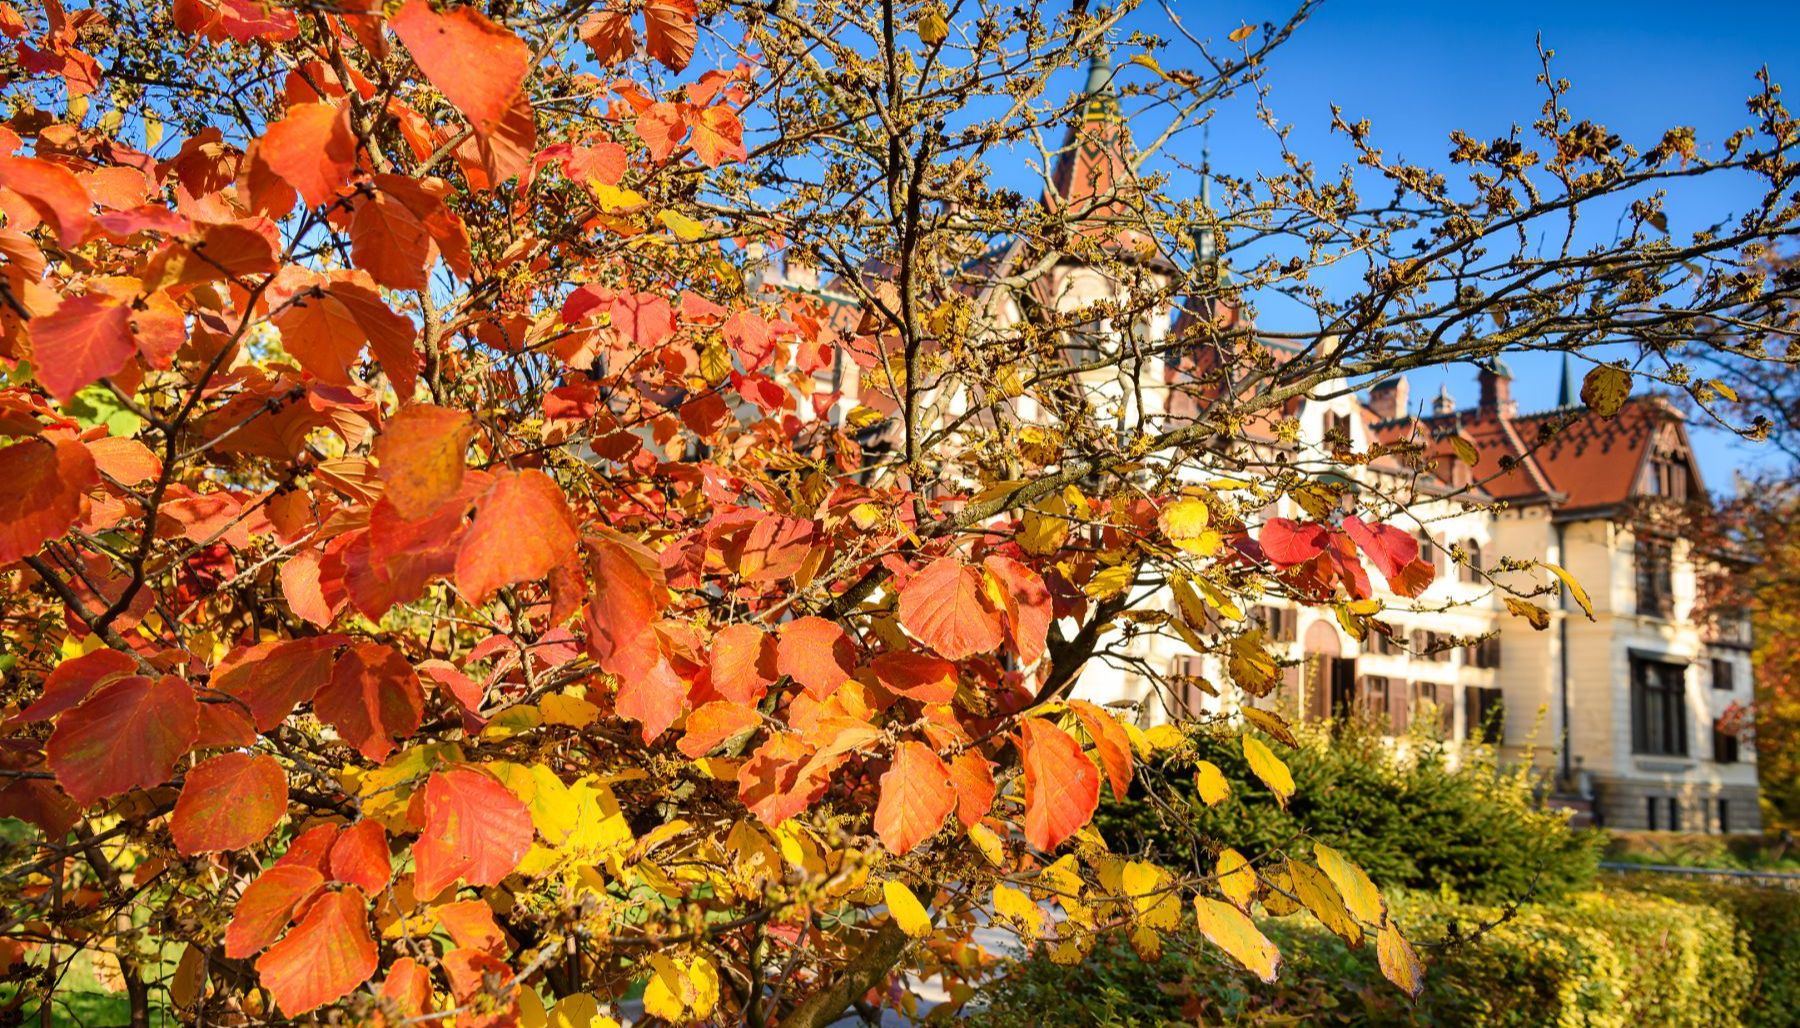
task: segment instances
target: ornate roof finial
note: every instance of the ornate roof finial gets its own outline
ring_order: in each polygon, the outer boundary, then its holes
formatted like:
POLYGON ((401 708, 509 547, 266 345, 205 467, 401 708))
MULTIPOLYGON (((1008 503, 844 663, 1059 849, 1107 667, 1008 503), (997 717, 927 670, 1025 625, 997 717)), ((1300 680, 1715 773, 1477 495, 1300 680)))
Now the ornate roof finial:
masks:
POLYGON ((1439 392, 1433 404, 1433 412, 1437 415, 1446 415, 1454 413, 1456 409, 1455 402, 1448 389, 1447 383, 1441 383, 1439 392))

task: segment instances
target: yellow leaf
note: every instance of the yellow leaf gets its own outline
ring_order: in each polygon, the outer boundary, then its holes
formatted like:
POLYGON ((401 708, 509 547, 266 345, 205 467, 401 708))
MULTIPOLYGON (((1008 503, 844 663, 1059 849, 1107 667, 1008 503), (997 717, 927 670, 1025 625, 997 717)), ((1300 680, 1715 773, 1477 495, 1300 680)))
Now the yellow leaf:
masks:
POLYGON ((1005 856, 1002 842, 998 835, 984 825, 977 823, 968 829, 968 836, 985 859, 996 868, 1004 866, 1005 856))
POLYGON ((1220 851, 1215 867, 1215 874, 1220 892, 1236 906, 1247 911, 1257 889, 1257 878, 1247 859, 1235 849, 1227 848, 1220 851))
POLYGON ((1377 951, 1378 961, 1383 974, 1387 979, 1416 999, 1423 987, 1424 969, 1410 944, 1402 935, 1397 926, 1390 922, 1383 927, 1377 937, 1377 951))
POLYGON ((1621 410, 1630 394, 1632 379, 1630 373, 1621 368, 1609 365, 1600 365, 1591 369, 1585 376, 1581 391, 1581 399, 1584 404, 1603 417, 1613 417, 1621 410))
POLYGON ((1379 925, 1385 921, 1385 904, 1379 891, 1364 871, 1334 849, 1322 843, 1315 842, 1314 849, 1319 868, 1330 878, 1352 914, 1367 925, 1379 925))
POLYGON ((705 224, 673 210, 664 210, 658 213, 658 219, 681 241, 693 241, 706 235, 707 230, 705 224))
POLYGON ((560 693, 552 693, 544 696, 539 703, 539 709, 546 723, 578 728, 582 728, 594 722, 599 714, 599 708, 584 699, 560 693))
POLYGON ((1103 569, 1095 573, 1084 587, 1084 591, 1093 598, 1102 600, 1118 595, 1130 587, 1136 578, 1137 568, 1135 564, 1121 563, 1103 569))
POLYGON ((1146 68, 1162 78, 1168 78, 1167 74, 1153 57, 1147 54, 1137 54, 1130 58, 1130 63, 1136 64, 1146 68))
POLYGON ((917 31, 921 41, 929 45, 935 45, 944 41, 948 34, 948 24, 944 16, 937 11, 933 10, 923 15, 919 20, 917 31))
MULTIPOLYGON (((591 994, 577 993, 562 998, 548 1013, 545 1022, 548 1028, 618 1028, 617 1022, 613 1019, 600 1014, 597 1001, 591 994)), ((532 990, 522 988, 521 995, 532 990)))
POLYGON ((684 988, 691 993, 692 987, 674 960, 664 954, 654 954, 649 959, 653 972, 646 986, 642 999, 645 1011, 649 1015, 674 1023, 685 1023, 688 1006, 683 997, 684 988))
POLYGON ((1458 459, 1467 465, 1474 466, 1479 462, 1479 452, 1472 442, 1462 435, 1452 435, 1450 439, 1452 447, 1458 459))
POLYGON ((1232 31, 1228 37, 1233 43, 1239 43, 1249 38, 1255 32, 1255 27, 1247 24, 1242 24, 1239 28, 1232 31))
POLYGON ((1034 507, 1026 509, 1021 516, 1021 527, 1018 539, 1020 546, 1029 553, 1040 555, 1049 554, 1061 548, 1071 530, 1071 523, 1066 517, 1068 506, 1063 496, 1052 494, 1039 501, 1034 507))
POLYGON ((1022 938, 1028 941, 1036 939, 1049 926, 1046 913, 1022 891, 1005 884, 996 884, 991 901, 996 915, 1008 921, 1022 938))
POLYGON ((1195 785, 1198 795, 1209 807, 1216 806, 1230 795, 1230 785, 1219 767, 1209 761, 1199 761, 1196 766, 1195 785))
POLYGON ((595 181, 589 181, 589 187, 595 196, 601 210, 605 213, 614 214, 634 211, 644 206, 647 202, 642 195, 630 189, 618 187, 595 181))
POLYGON ((883 883, 883 897, 889 911, 895 922, 906 935, 916 938, 929 936, 933 929, 929 913, 912 891, 905 885, 895 879, 883 883))
POLYGON ((1251 770, 1276 797, 1279 804, 1285 809, 1288 798, 1294 794, 1295 784, 1288 768, 1263 742, 1245 734, 1242 738, 1242 748, 1251 770))
POLYGON ((1262 875, 1267 887, 1264 892, 1261 902, 1266 912, 1272 916, 1281 917, 1294 913, 1301 908, 1292 897, 1295 892, 1295 887, 1284 861, 1284 865, 1266 868, 1262 875))
POLYGON ((1170 724, 1158 724, 1145 731, 1144 735, 1147 742, 1154 751, 1161 751, 1175 748, 1185 744, 1186 736, 1178 726, 1170 724))
POLYGON ((1195 896, 1195 910, 1199 930, 1212 942, 1265 982, 1272 983, 1276 978, 1281 962, 1277 949, 1244 913, 1230 904, 1203 896, 1195 896))
POLYGON ((1561 566, 1540 561, 1540 565, 1556 575, 1575 601, 1579 605, 1590 621, 1595 620, 1595 613, 1588 595, 1585 590, 1573 576, 1561 566))
POLYGON ((1298 742, 1287 722, 1276 713, 1253 707, 1239 707, 1240 714, 1255 727, 1277 741, 1289 746, 1297 746, 1298 742))
POLYGON ((698 956, 688 966, 688 973, 693 984, 694 998, 690 1005, 696 1019, 704 1019, 709 1016, 716 1006, 720 996, 720 983, 716 967, 705 956, 698 956))
POLYGON ((1166 505, 1159 514, 1158 523, 1164 535, 1171 543, 1184 550, 1201 555, 1209 554, 1217 549, 1220 539, 1217 533, 1209 531, 1210 511, 1205 501, 1194 498, 1185 498, 1166 505))
POLYGON ((1537 630, 1546 630, 1550 621, 1549 612, 1535 604, 1507 595, 1504 599, 1509 612, 1516 616, 1524 618, 1537 630))
POLYGON ((1709 379, 1706 384, 1713 390, 1729 402, 1738 402, 1739 396, 1735 389, 1723 381, 1716 379, 1709 379))
POLYGON ((1322 925, 1354 946, 1360 945, 1364 931, 1351 914, 1336 886, 1324 872, 1310 865, 1290 859, 1286 863, 1289 885, 1294 896, 1322 925))

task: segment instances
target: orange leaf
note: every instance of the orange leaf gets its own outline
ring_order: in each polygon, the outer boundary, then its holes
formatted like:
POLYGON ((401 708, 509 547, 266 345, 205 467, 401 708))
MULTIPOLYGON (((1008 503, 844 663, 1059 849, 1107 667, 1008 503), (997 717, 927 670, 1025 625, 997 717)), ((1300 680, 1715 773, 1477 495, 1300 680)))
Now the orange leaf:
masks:
POLYGON ((91 199, 78 178, 69 170, 51 162, 35 158, 0 156, 0 186, 16 193, 44 220, 54 228, 63 247, 71 248, 82 242, 92 225, 91 199))
POLYGON ((273 757, 232 751, 208 759, 189 771, 174 809, 170 827, 177 850, 187 856, 208 852, 243 849, 262 841, 287 812, 288 784, 285 772, 273 757))
POLYGON ((955 660, 993 651, 1004 641, 1000 616, 987 602, 980 574, 951 556, 938 559, 908 581, 899 593, 899 620, 908 632, 948 659, 955 660))
POLYGON ((699 758, 729 739, 760 726, 763 718, 755 708, 727 700, 716 700, 702 705, 689 714, 686 721, 684 734, 677 744, 678 751, 691 758, 699 758))
POLYGON ((47 720, 80 704, 101 684, 130 673, 137 668, 137 663, 128 655, 112 649, 100 649, 62 662, 44 680, 41 697, 17 715, 17 720, 25 722, 47 720))
POLYGON ((409 736, 421 723, 424 701, 421 685, 412 668, 401 653, 383 644, 364 643, 347 650, 337 661, 328 682, 314 697, 314 711, 320 719, 333 725, 341 737, 370 761, 383 761, 394 748, 392 738, 409 736))
POLYGON ((419 217, 403 203, 383 191, 379 191, 371 198, 359 197, 350 224, 352 264, 368 273, 379 285, 398 290, 420 290, 428 287, 428 270, 432 257, 432 238, 419 217))
POLYGON ((1116 799, 1124 800, 1132 777, 1132 756, 1129 738, 1118 721, 1102 708, 1088 701, 1070 700, 1068 705, 1075 712, 1095 744, 1096 751, 1116 799))
POLYGON ((329 856, 330 873, 334 880, 355 885, 371 895, 378 895, 386 888, 391 876, 391 859, 385 830, 379 821, 365 818, 342 830, 333 844, 329 856))
POLYGON ((360 891, 352 889, 323 895, 312 904, 298 925, 255 962, 262 986, 269 991, 284 1014, 294 1017, 342 998, 371 977, 378 965, 377 947, 368 930, 365 901, 360 891))
POLYGON ((482 952, 502 959, 509 948, 506 936, 495 920, 492 909, 485 900, 472 899, 437 906, 432 909, 433 916, 449 934, 457 947, 482 952))
POLYGON ((894 854, 905 854, 936 832, 955 807, 957 796, 950 783, 950 771, 931 748, 917 740, 900 743, 890 767, 880 778, 880 797, 874 817, 875 830, 885 846, 894 854))
POLYGON ((40 439, 27 439, 0 450, 0 480, 8 485, 0 494, 0 567, 34 554, 45 542, 62 536, 80 515, 83 496, 100 483, 94 460, 84 445, 69 439, 53 443, 40 439))
POLYGON ((307 103, 289 108, 284 118, 269 125, 260 141, 259 155, 270 168, 296 190, 309 207, 316 207, 334 199, 355 169, 356 141, 350 125, 348 107, 333 103, 307 103))
POLYGON ((213 670, 212 688, 247 702, 258 731, 270 731, 286 719, 297 704, 311 700, 331 674, 334 650, 345 641, 342 636, 318 636, 302 639, 267 642, 231 654, 213 670))
POLYGON ((66 403, 85 386, 119 372, 137 351, 130 329, 131 308, 110 298, 91 294, 66 298, 55 310, 28 323, 37 378, 58 401, 66 403))
POLYGON ((314 868, 296 864, 274 866, 265 871, 246 888, 235 904, 232 918, 224 933, 225 955, 232 959, 241 959, 259 952, 273 942, 288 924, 296 908, 324 884, 324 876, 314 868))
POLYGON ((460 491, 465 468, 464 455, 476 429, 473 421, 465 412, 424 404, 412 404, 388 420, 375 444, 374 455, 380 463, 378 475, 385 484, 384 497, 402 518, 414 521, 428 514, 460 491))
POLYGON ((475 519, 457 555, 455 581, 471 602, 482 603, 502 586, 545 577, 557 566, 576 558, 577 540, 573 519, 560 488, 543 471, 498 472, 494 486, 480 502, 475 519))
POLYGON ((664 161, 670 156, 687 133, 687 125, 681 114, 680 106, 670 102, 657 102, 641 112, 634 123, 635 131, 648 147, 652 158, 657 161, 664 161))
POLYGON ((179 677, 166 676, 154 681, 144 676, 132 676, 105 685, 82 704, 60 717, 46 747, 47 763, 62 788, 81 806, 136 788, 150 788, 170 779, 177 760, 189 750, 198 736, 198 707, 192 688, 179 677))
POLYGON ((808 616, 787 622, 780 627, 777 660, 777 672, 793 679, 813 698, 822 700, 828 697, 851 677, 856 663, 854 645, 842 628, 823 618, 808 616))
POLYGON ((393 1003, 402 1018, 415 1018, 429 1011, 432 998, 432 987, 429 969, 418 963, 413 957, 402 957, 392 965, 380 989, 382 998, 393 1003))
POLYGON ((619 715, 640 721, 646 743, 667 729, 680 714, 686 694, 685 684, 675 674, 651 625, 668 601, 668 593, 652 556, 608 539, 593 544, 593 559, 590 570, 593 587, 586 610, 587 649, 601 669, 619 678, 619 693, 614 707, 619 715))
POLYGON ((588 15, 582 22, 578 30, 579 37, 592 49, 596 62, 604 66, 615 64, 628 59, 636 51, 636 38, 628 13, 624 11, 600 11, 588 15))
POLYGON ((388 23, 404 44, 423 73, 467 119, 478 134, 490 134, 503 121, 530 71, 531 48, 510 31, 486 18, 472 6, 462 6, 439 13, 425 0, 408 0, 388 23))
POLYGON ((697 9, 694 0, 652 0, 645 8, 646 48, 651 57, 676 73, 684 70, 692 59, 697 43, 697 9))
POLYGON ((950 766, 951 782, 957 794, 957 815, 959 822, 966 828, 973 826, 989 813, 996 794, 996 784, 992 775, 992 762, 973 750, 967 750, 957 756, 950 766))
POLYGON ((1088 823, 1099 803, 1099 772, 1072 736, 1042 718, 1027 718, 1022 722, 1020 740, 1024 785, 1024 832, 1028 843, 1041 850, 1052 850, 1088 823))
POLYGON ((736 111, 723 105, 715 105, 700 110, 687 120, 692 133, 689 143, 700 160, 709 167, 716 167, 728 160, 746 160, 748 156, 743 140, 743 125, 736 111))
POLYGON ((531 846, 533 830, 528 807, 496 779, 471 767, 455 767, 431 774, 422 793, 425 828, 413 849, 416 866, 415 894, 423 898, 435 896, 459 877, 476 886, 495 885, 514 869, 531 846))
POLYGON ((711 683, 714 690, 725 699, 752 705, 760 701, 777 678, 775 641, 758 626, 750 624, 732 624, 723 628, 715 635, 711 660, 711 683))
POLYGON ((999 555, 990 555, 983 560, 983 567, 998 586, 1004 601, 1002 608, 1010 641, 1015 654, 1026 668, 1035 664, 1043 655, 1049 626, 1054 618, 1052 598, 1041 576, 1030 567, 1012 558, 999 555))
POLYGON ((870 669, 879 685, 892 693, 928 704, 947 703, 955 696, 958 680, 957 667, 953 662, 921 653, 907 651, 881 654, 871 661, 870 669))

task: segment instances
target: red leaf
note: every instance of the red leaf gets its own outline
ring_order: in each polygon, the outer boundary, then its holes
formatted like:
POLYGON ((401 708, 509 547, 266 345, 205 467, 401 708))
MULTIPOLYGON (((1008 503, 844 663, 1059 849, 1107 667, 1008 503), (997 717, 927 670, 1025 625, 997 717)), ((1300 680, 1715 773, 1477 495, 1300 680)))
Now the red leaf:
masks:
POLYGON ((54 228, 63 247, 73 248, 82 242, 92 224, 90 197, 77 177, 67 169, 48 161, 26 157, 0 156, 0 187, 12 190, 25 200, 40 217, 54 228))
POLYGON ((955 660, 993 651, 1004 641, 1000 616, 989 604, 984 593, 981 575, 953 557, 946 556, 938 559, 906 583, 899 593, 899 620, 908 632, 947 658, 955 660))
POLYGON ((816 777, 802 778, 800 773, 811 754, 809 747, 791 733, 777 733, 766 739, 738 771, 739 801, 768 826, 775 827, 804 810, 822 794, 827 783, 816 777))
POLYGON ((543 472, 532 470, 497 474, 495 484, 479 504, 474 522, 457 554, 455 582, 474 604, 483 602, 500 587, 547 576, 556 567, 575 558, 578 542, 572 517, 560 487, 543 472))
POLYGON ((498 781, 472 767, 456 767, 431 774, 423 793, 425 828, 413 849, 416 865, 415 894, 422 898, 435 896, 459 877, 476 886, 496 885, 519 864, 531 845, 533 832, 529 811, 524 804, 498 781))
POLYGON ((1259 536, 1259 542, 1266 557, 1277 566, 1292 566, 1317 556, 1324 551, 1329 536, 1325 526, 1313 523, 1301 524, 1290 519, 1277 517, 1269 519, 1264 525, 1259 536))
POLYGON ((748 156, 743 140, 743 127, 737 112, 726 106, 717 105, 701 109, 697 116, 691 118, 688 123, 692 133, 689 142, 695 153, 706 166, 715 167, 729 160, 745 160, 748 156))
POLYGON ((752 310, 740 310, 731 314, 719 328, 726 342, 741 359, 746 369, 750 371, 760 371, 767 365, 774 352, 767 321, 752 310))
POLYGON ((1342 521, 1344 531, 1369 558, 1389 583, 1391 589, 1398 595, 1417 596, 1435 578, 1435 570, 1430 563, 1420 561, 1420 546, 1417 538, 1401 529, 1385 524, 1367 524, 1355 515, 1348 515, 1342 521))
POLYGON ((304 866, 319 872, 323 876, 329 873, 329 853, 340 831, 338 825, 327 823, 308 828, 293 839, 287 851, 276 861, 274 866, 304 866))
POLYGON ((654 559, 644 553, 642 564, 624 544, 604 540, 594 544, 590 576, 594 590, 586 609, 587 648, 601 669, 619 678, 619 692, 614 706, 618 714, 641 722, 644 741, 649 742, 669 727, 680 714, 687 688, 671 667, 652 625, 668 601, 668 592, 659 575, 653 575, 654 559))
POLYGON ((432 910, 433 915, 441 926, 449 933, 458 948, 481 952, 497 958, 504 958, 509 947, 506 935, 494 919, 493 910, 485 900, 473 899, 439 905, 432 910))
POLYGON ((134 671, 138 665, 129 655, 110 649, 100 649, 62 662, 45 677, 41 697, 17 715, 17 720, 28 722, 49 719, 80 704, 101 684, 134 671))
POLYGON ((100 482, 92 456, 84 445, 67 439, 52 443, 39 439, 27 439, 0 450, 0 478, 8 487, 0 491, 0 567, 36 553, 45 542, 62 536, 80 516, 83 496, 100 482))
POLYGON ((905 854, 936 832, 955 807, 957 796, 950 782, 950 771, 932 749, 921 742, 907 741, 899 745, 890 768, 880 778, 880 797, 874 817, 874 830, 891 853, 905 854))
POLYGON ((1124 800, 1132 777, 1133 766, 1130 742, 1122 726, 1102 708, 1088 701, 1070 700, 1068 705, 1075 712, 1095 744, 1095 748, 1116 799, 1124 800))
POLYGON ((78 391, 102 378, 116 374, 136 352, 136 344, 130 330, 131 308, 108 297, 91 294, 66 298, 53 312, 32 320, 29 325, 34 361, 38 379, 49 392, 65 405, 78 391))
POLYGON ((870 668, 880 686, 892 693, 929 704, 948 703, 955 695, 959 676, 955 663, 921 653, 904 651, 879 655, 871 661, 870 668))
POLYGON ((459 492, 465 471, 464 455, 476 429, 473 421, 465 412, 424 404, 412 404, 388 420, 374 446, 374 455, 380 463, 378 474, 385 485, 383 496, 403 519, 416 520, 430 513, 459 492))
POLYGON ((966 829, 981 820, 991 808, 997 789, 992 773, 992 762, 972 750, 965 750, 950 765, 951 783, 957 794, 957 815, 959 823, 966 829))
POLYGON ((1042 718, 1027 718, 1022 722, 1019 743, 1022 756, 1024 801, 1024 832, 1027 842, 1039 850, 1051 851, 1088 823, 1099 804, 1099 772, 1072 736, 1042 718))
POLYGON ((751 624, 732 624, 722 629, 715 635, 711 663, 711 685, 721 697, 740 703, 753 705, 762 699, 771 684, 778 678, 775 641, 759 627, 751 624))
POLYGON ((849 636, 836 624, 823 618, 808 616, 787 622, 780 627, 776 671, 793 679, 814 699, 825 700, 852 676, 856 661, 854 646, 849 636))
POLYGON ((262 643, 230 655, 214 669, 212 688, 246 701, 259 731, 270 731, 282 722, 299 703, 310 701, 331 674, 334 650, 345 640, 340 636, 320 636, 302 639, 262 643))
POLYGON ((114 681, 59 719, 46 747, 47 764, 64 790, 81 806, 136 788, 150 788, 170 779, 177 760, 191 748, 198 735, 198 706, 191 687, 179 677, 166 676, 154 681, 142 675, 114 681))
POLYGON ((697 43, 697 9, 694 0, 654 0, 645 6, 646 48, 651 57, 676 73, 684 70, 692 59, 697 43))
POLYGON ((983 566, 999 586, 999 591, 1004 601, 1002 609, 1013 650, 1022 665, 1029 667, 1037 662, 1044 652, 1049 624, 1053 621, 1053 600, 1041 576, 1027 565, 1011 558, 999 555, 990 555, 984 559, 983 566))
POLYGON ((247 887, 233 908, 233 916, 224 933, 225 955, 232 959, 241 959, 259 952, 275 940, 290 921, 296 908, 324 884, 324 876, 315 868, 299 865, 277 865, 264 872, 247 887))
POLYGON ((356 141, 350 125, 348 107, 333 103, 307 103, 289 108, 284 118, 269 125, 261 139, 259 151, 262 160, 277 174, 295 189, 309 207, 317 207, 334 199, 355 169, 356 141))
POLYGON ((464 115, 479 134, 490 134, 504 120, 530 69, 531 49, 513 33, 482 15, 472 6, 462 6, 436 13, 426 0, 408 0, 388 22, 424 74, 464 115))
POLYGON ((703 704, 687 716, 683 737, 677 742, 677 749, 692 760, 703 756, 725 741, 760 726, 763 718, 755 708, 727 700, 717 700, 703 704))
POLYGON ((354 885, 371 895, 379 895, 386 887, 391 876, 392 867, 386 833, 381 823, 369 818, 365 818, 342 830, 332 845, 329 856, 330 873, 333 879, 354 885))
POLYGON ((403 957, 393 963, 380 989, 380 996, 394 1004, 402 1018, 416 1018, 428 1011, 432 998, 432 986, 429 970, 411 957, 403 957))
POLYGON ((314 710, 318 717, 334 726, 342 738, 370 761, 381 762, 393 751, 392 737, 406 737, 419 728, 425 701, 417 675, 401 653, 383 644, 364 643, 347 650, 337 661, 328 682, 314 697, 314 710))
POLYGON ((294 1017, 342 998, 371 977, 378 966, 377 947, 368 930, 365 901, 360 891, 352 889, 323 895, 311 905, 297 926, 263 955, 255 964, 262 986, 269 991, 284 1014, 294 1017))
POLYGON ((210 758, 189 771, 171 817, 171 831, 177 850, 187 856, 208 852, 245 849, 263 840, 287 812, 288 778, 277 760, 272 757, 233 751, 210 758))

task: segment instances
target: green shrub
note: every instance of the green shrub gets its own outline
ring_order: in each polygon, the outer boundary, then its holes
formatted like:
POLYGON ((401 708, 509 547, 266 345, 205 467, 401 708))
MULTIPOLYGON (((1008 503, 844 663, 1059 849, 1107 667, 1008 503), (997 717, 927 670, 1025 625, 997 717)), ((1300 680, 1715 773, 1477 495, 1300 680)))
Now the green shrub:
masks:
POLYGON ((1196 738, 1197 757, 1218 765, 1233 783, 1233 796, 1212 809, 1194 798, 1191 759, 1146 769, 1125 802, 1107 800, 1096 820, 1112 848, 1123 853, 1151 852, 1177 860, 1220 846, 1232 846, 1253 859, 1292 847, 1296 840, 1309 836, 1333 845, 1359 864, 1382 886, 1437 892, 1479 901, 1552 900, 1593 882, 1600 837, 1568 829, 1565 815, 1541 809, 1535 800, 1530 769, 1502 767, 1488 747, 1466 747, 1460 767, 1448 767, 1446 743, 1415 735, 1403 749, 1366 728, 1340 725, 1334 733, 1304 725, 1298 730, 1301 746, 1282 752, 1297 785, 1285 812, 1266 795, 1257 795, 1235 734, 1196 738))
POLYGON ((1800 871, 1800 846, 1779 836, 1747 834, 1721 835, 1663 832, 1627 832, 1614 830, 1608 833, 1603 858, 1609 861, 1729 870, 1754 870, 1788 872, 1800 871))
POLYGON ((1721 882, 1636 874, 1623 877, 1615 888, 1626 888, 1667 897, 1686 904, 1705 905, 1730 916, 1755 964, 1756 973, 1744 1020, 1747 1025, 1787 1026, 1800 1022, 1800 893, 1721 882))
POLYGON ((1295 1017, 1314 1024, 1380 1025, 1587 1026, 1594 1028, 1651 1028, 1779 1022, 1754 1020, 1756 1003, 1775 999, 1758 988, 1750 940, 1722 903, 1690 902, 1622 889, 1579 893, 1558 904, 1524 906, 1508 920, 1498 908, 1458 904, 1427 895, 1397 897, 1393 913, 1418 943, 1428 966, 1425 990, 1415 1005, 1382 979, 1370 948, 1350 949, 1300 915, 1262 923, 1285 957, 1280 980, 1270 987, 1244 974, 1203 941, 1185 934, 1172 938, 1158 961, 1143 961, 1124 944, 1103 944, 1082 966, 1060 967, 1039 956, 1022 961, 991 991, 979 1023, 998 1025, 1243 1023, 1295 1017))

